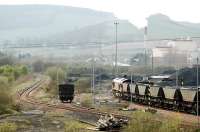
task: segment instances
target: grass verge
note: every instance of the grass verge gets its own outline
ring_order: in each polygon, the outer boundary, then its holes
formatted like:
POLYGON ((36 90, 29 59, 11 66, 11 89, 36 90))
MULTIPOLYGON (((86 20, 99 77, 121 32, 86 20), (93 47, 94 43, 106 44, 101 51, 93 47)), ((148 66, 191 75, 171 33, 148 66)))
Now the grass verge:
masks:
POLYGON ((165 119, 162 120, 164 121, 159 121, 157 120, 158 118, 157 114, 152 114, 147 112, 137 111, 132 114, 132 120, 130 121, 128 126, 123 129, 123 132, 192 132, 196 131, 191 128, 181 128, 180 125, 181 120, 177 117, 165 119))
POLYGON ((16 132, 17 128, 16 124, 12 123, 8 123, 7 122, 3 123, 0 123, 0 132, 16 132))

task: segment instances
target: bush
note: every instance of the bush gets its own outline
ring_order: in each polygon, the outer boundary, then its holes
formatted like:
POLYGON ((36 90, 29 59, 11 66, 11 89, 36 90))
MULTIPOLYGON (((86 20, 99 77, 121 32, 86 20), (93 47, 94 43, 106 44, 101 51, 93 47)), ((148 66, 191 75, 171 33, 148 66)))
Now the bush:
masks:
POLYGON ((1 92, 0 90, 0 105, 6 105, 10 104, 11 100, 12 100, 8 92, 2 90, 1 92))
POLYGON ((40 72, 44 71, 44 65, 45 65, 43 61, 41 60, 35 60, 37 61, 33 62, 32 67, 33 65, 33 71, 36 72, 40 72))
POLYGON ((8 78, 3 76, 0 76, 0 82, 1 86, 0 84, 0 89, 4 89, 8 87, 8 78))
POLYGON ((175 120, 169 120, 171 121, 168 120, 163 122, 161 127, 160 128, 160 132, 180 132, 180 131, 178 127, 180 122, 178 119, 173 119, 175 120))
POLYGON ((11 104, 12 100, 11 95, 10 97, 9 91, 10 89, 8 87, 8 79, 9 78, 0 76, 0 114, 3 113, 5 113, 8 106, 9 105, 11 104))
POLYGON ((17 110, 21 109, 17 106, 15 106, 14 101, 12 98, 11 91, 11 86, 15 80, 19 77, 28 73, 28 70, 26 66, 17 66, 5 65, 0 67, 0 114, 12 113, 13 112, 12 109, 17 110))
POLYGON ((0 126, 0 132, 16 132, 17 128, 16 124, 12 123, 1 123, 0 126))
POLYGON ((58 78, 59 80, 59 82, 63 82, 64 81, 66 77, 65 72, 64 70, 58 67, 49 67, 48 69, 47 67, 46 73, 52 80, 57 81, 58 78))
POLYGON ((24 66, 21 66, 20 69, 22 75, 24 75, 28 74, 28 68, 24 66))
MULTIPOLYGON (((126 132, 180 132, 182 131, 179 126, 180 122, 180 120, 176 118, 170 119, 172 118, 164 120, 163 122, 155 121, 157 115, 156 114, 152 114, 147 112, 135 112, 132 116, 133 119, 131 120, 129 124, 123 131, 126 132)), ((184 131, 186 131, 185 129, 184 131)), ((189 131, 188 129, 187 131, 189 131)))
POLYGON ((23 75, 29 74, 28 73, 28 68, 25 66, 17 66, 19 67, 15 67, 13 72, 15 80, 19 77, 23 75))
POLYGON ((47 88, 45 89, 46 91, 47 92, 51 95, 58 95, 58 91, 57 87, 58 88, 57 84, 59 83, 63 83, 65 80, 66 79, 65 72, 62 68, 59 68, 54 66, 52 67, 47 68, 46 73, 51 79, 51 81, 47 88), (58 80, 60 82, 57 82, 57 78, 58 80))
POLYGON ((90 94, 83 94, 85 95, 81 95, 83 96, 81 101, 81 105, 85 107, 92 107, 92 95, 90 94))
POLYGON ((52 80, 48 85, 49 86, 45 88, 46 92, 49 94, 55 96, 53 95, 58 95, 58 89, 57 82, 52 80))
POLYGON ((83 79, 79 79, 75 84, 75 87, 78 92, 82 93, 86 93, 91 91, 90 86, 91 88, 91 80, 86 78, 81 78, 83 79))
POLYGON ((0 92, 0 114, 10 113, 9 109, 13 101, 11 97, 11 95, 9 95, 9 92, 2 90, 0 92))
POLYGON ((80 123, 76 121, 71 120, 65 123, 65 132, 78 132, 83 130, 84 127, 85 129, 85 126, 80 123))
POLYGON ((9 55, 10 56, 0 53, 0 66, 6 65, 10 64, 8 65, 13 65, 15 62, 16 61, 14 57, 9 55))
POLYGON ((11 82, 15 80, 19 77, 23 75, 26 75, 28 72, 28 68, 25 66, 18 66, 4 65, 5 66, 1 66, 0 69, 0 75, 8 78, 8 81, 11 82))
POLYGON ((129 125, 124 129, 124 132, 153 132, 158 131, 158 128, 160 124, 161 123, 155 122, 152 121, 153 117, 153 115, 151 113, 137 112, 132 115, 133 119, 131 120, 129 125))

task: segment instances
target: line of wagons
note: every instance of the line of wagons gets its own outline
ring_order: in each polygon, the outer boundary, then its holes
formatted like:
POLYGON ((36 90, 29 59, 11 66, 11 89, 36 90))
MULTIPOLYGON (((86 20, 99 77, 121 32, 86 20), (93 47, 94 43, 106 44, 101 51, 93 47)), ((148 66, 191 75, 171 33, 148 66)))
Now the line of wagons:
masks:
POLYGON ((157 107, 174 110, 188 112, 186 113, 191 113, 196 114, 197 112, 197 92, 195 89, 183 88, 178 88, 178 89, 167 86, 163 87, 157 86, 156 85, 147 83, 147 84, 141 82, 135 83, 133 82, 131 86, 131 80, 124 78, 114 78, 112 82, 112 91, 115 97, 117 97, 126 100, 131 100, 135 102, 152 106, 157 107))

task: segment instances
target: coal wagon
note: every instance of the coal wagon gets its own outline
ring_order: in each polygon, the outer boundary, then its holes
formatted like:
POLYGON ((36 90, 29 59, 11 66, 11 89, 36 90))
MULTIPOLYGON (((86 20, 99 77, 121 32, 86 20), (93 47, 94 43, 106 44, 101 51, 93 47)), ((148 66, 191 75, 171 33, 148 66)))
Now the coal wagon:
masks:
POLYGON ((59 87, 59 98, 61 101, 62 102, 70 102, 71 103, 74 97, 74 84, 60 84, 59 87))
MULTIPOLYGON (((156 107, 161 107, 167 109, 179 111, 182 111, 195 114, 200 111, 200 107, 198 110, 197 107, 197 102, 200 106, 200 102, 198 102, 197 101, 197 93, 196 89, 190 88, 177 87, 165 86, 160 86, 149 83, 149 84, 140 82, 131 84, 131 81, 127 79, 123 78, 117 78, 112 80, 112 90, 114 95, 119 98, 126 99, 133 101, 137 103, 144 104, 156 107)), ((200 96, 199 97, 198 95, 198 100, 200 100, 200 96)), ((199 96, 200 94, 200 92, 199 91, 199 96)))

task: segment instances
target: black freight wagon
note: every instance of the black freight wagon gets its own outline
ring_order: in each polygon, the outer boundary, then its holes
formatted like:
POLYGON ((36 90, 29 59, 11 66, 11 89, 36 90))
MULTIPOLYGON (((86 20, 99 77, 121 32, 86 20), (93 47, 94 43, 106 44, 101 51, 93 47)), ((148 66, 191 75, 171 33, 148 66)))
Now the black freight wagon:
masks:
POLYGON ((62 102, 70 102, 71 103, 74 97, 74 84, 60 84, 59 87, 59 97, 62 102))

